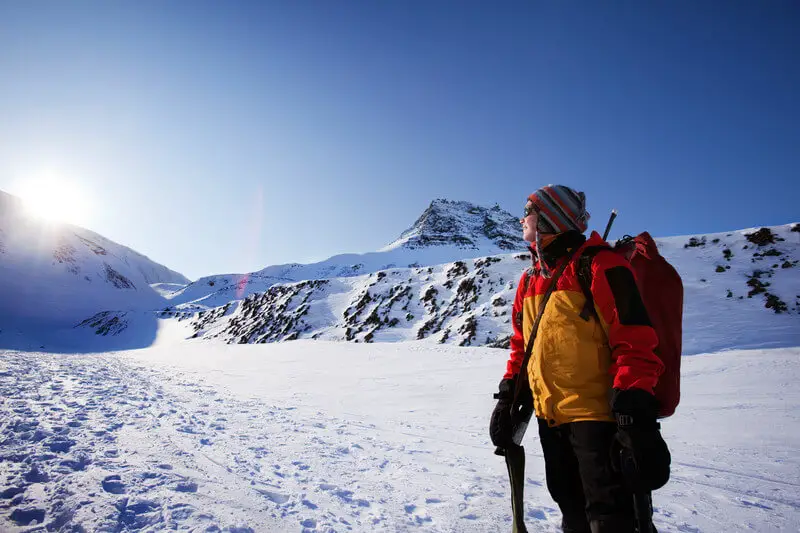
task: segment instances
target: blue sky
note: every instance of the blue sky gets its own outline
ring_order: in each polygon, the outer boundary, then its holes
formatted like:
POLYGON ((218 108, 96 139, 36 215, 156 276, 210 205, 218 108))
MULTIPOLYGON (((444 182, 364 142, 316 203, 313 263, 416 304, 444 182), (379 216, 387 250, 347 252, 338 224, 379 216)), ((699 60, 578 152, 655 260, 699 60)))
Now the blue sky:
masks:
POLYGON ((789 1, 616 2, 438 1, 131 2, 0 0, 0 189, 13 193, 44 173, 67 184, 84 199, 81 224, 193 278, 214 273, 244 272, 283 262, 320 260, 337 253, 373 251, 387 244, 407 228, 435 197, 490 205, 498 203, 516 215, 530 192, 547 183, 564 183, 586 192, 595 227, 603 226, 611 207, 621 210, 613 236, 645 229, 657 236, 711 232, 798 221, 800 178, 800 3, 789 1))

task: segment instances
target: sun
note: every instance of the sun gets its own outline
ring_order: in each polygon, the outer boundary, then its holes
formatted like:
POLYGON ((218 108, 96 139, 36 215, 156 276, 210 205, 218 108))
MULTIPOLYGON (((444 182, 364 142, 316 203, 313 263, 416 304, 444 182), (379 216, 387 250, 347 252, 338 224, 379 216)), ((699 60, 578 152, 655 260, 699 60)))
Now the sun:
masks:
POLYGON ((65 222, 75 224, 85 224, 90 218, 90 204, 87 196, 78 185, 63 179, 52 177, 35 179, 23 183, 19 189, 18 193, 28 214, 52 222, 65 222))

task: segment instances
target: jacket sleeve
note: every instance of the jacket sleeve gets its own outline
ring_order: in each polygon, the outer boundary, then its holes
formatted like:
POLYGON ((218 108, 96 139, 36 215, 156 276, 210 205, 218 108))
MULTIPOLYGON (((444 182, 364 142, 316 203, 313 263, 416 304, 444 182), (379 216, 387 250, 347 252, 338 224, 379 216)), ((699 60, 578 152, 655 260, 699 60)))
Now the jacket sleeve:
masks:
POLYGON ((658 339, 640 295, 633 273, 628 264, 622 258, 611 252, 605 251, 597 254, 592 264, 592 282, 591 289, 596 310, 607 335, 612 355, 612 363, 610 372, 613 377, 613 387, 622 390, 637 388, 653 393, 659 377, 664 372, 664 365, 654 351, 658 344, 658 339))
MULTIPOLYGON (((511 379, 518 375, 525 353, 524 339, 522 329, 522 318, 525 282, 525 278, 529 275, 526 269, 520 278, 517 288, 515 299, 512 308, 512 315, 513 333, 510 342, 511 353, 507 365, 506 372, 502 379, 511 379)), ((529 280, 528 287, 533 281, 529 280)))

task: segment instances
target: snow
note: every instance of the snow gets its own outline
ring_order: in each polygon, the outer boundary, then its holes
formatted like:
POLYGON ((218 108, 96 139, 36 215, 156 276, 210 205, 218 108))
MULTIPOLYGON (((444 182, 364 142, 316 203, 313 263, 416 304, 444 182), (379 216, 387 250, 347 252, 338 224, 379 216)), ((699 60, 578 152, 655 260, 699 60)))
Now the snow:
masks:
POLYGON ((233 299, 240 300, 250 295, 265 291, 273 284, 332 278, 360 276, 390 269, 427 265, 437 265, 466 259, 526 250, 528 245, 521 239, 518 219, 497 206, 486 208, 468 202, 437 199, 433 201, 419 219, 397 239, 378 251, 359 254, 353 253, 339 254, 317 263, 307 264, 294 263, 268 266, 259 271, 245 274, 227 274, 204 277, 168 296, 172 305, 191 304, 205 308, 223 305, 233 299))
POLYGON ((151 288, 164 298, 169 298, 177 292, 183 289, 187 284, 185 283, 177 283, 161 282, 159 283, 154 283, 150 284, 151 288))
POLYGON ((47 222, 24 213, 17 198, 0 191, 0 312, 0 328, 45 329, 61 326, 71 327, 99 311, 114 310, 150 310, 165 306, 165 300, 148 285, 162 282, 184 284, 189 282, 186 278, 134 251, 88 230, 68 224, 47 222))
MULTIPOLYGON (((181 528, 203 531, 456 531, 497 532, 510 529, 510 502, 504 462, 494 454, 486 432, 493 392, 503 372, 507 351, 487 348, 464 348, 420 342, 371 345, 314 341, 256 345, 176 342, 164 336, 151 348, 126 352, 70 355, 8 351, 0 353, 0 457, 0 530, 33 531, 31 520, 65 531, 150 531, 181 528)), ((677 413, 662 425, 674 457, 671 483, 655 494, 655 522, 660 532, 794 531, 800 523, 800 433, 798 429, 800 347, 702 354, 683 358, 683 399, 677 413)), ((526 514, 530 531, 557 532, 560 514, 545 489, 542 455, 534 432, 527 437, 526 514)))
MULTIPOLYGON (((274 342, 293 338, 366 342, 412 341, 420 338, 457 345, 487 345, 501 342, 511 333, 510 316, 517 283, 523 270, 530 265, 529 253, 515 253, 434 265, 382 270, 371 274, 272 285, 265 291, 232 301, 232 293, 218 292, 206 299, 219 298, 220 307, 207 307, 204 300, 170 307, 166 313, 140 313, 112 314, 92 322, 88 332, 69 331, 72 336, 83 334, 93 339, 93 349, 103 350, 103 343, 97 343, 95 333, 115 318, 131 324, 116 337, 103 337, 107 349, 148 347, 167 320, 180 322, 183 338, 198 342, 217 339, 239 343, 274 342), (132 323, 145 324, 149 335, 143 335, 132 323)), ((706 240, 703 246, 685 247, 691 236, 657 239, 662 253, 679 272, 685 284, 683 354, 688 355, 730 349, 792 347, 800 344, 800 232, 792 231, 793 224, 770 228, 776 242, 759 248, 745 238, 756 228, 698 237, 706 240), (767 292, 749 297, 748 280, 759 270, 767 292), (779 314, 765 306, 768 293, 786 303, 787 310, 779 314), (733 254, 726 260, 726 250, 733 254)), ((63 341, 44 339, 31 344, 35 350, 40 346, 63 345, 63 341)))
MULTIPOLYGON (((192 282, 137 253, 79 227, 37 224, 17 216, 14 198, 0 193, 0 460, 0 531, 154 531, 180 529, 214 532, 507 531, 510 527, 510 500, 505 466, 489 443, 487 426, 496 386, 505 369, 507 350, 456 345, 500 343, 510 332, 510 309, 519 276, 530 260, 526 253, 508 253, 505 231, 516 224, 506 212, 438 200, 396 241, 377 253, 338 255, 316 265, 276 265, 254 273, 213 276, 192 282)), ((662 426, 673 453, 673 480, 654 496, 658 532, 797 531, 800 527, 799 391, 800 367, 800 232, 789 224, 770 228, 776 242, 760 247, 746 238, 759 227, 717 234, 656 239, 661 251, 683 277, 685 290, 682 404, 662 426), (778 301, 787 307, 780 315, 764 305, 778 301)), ((526 516, 530 531, 558 532, 560 516, 544 485, 544 466, 535 433, 527 436, 526 516)))

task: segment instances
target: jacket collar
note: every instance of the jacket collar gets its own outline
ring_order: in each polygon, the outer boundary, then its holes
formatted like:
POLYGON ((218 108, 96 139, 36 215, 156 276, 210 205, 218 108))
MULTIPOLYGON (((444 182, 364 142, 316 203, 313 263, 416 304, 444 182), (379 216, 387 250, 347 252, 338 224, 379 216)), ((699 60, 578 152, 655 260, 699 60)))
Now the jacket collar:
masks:
MULTIPOLYGON (((542 251, 542 258, 550 268, 554 267, 559 259, 567 255, 584 244, 587 240, 586 236, 576 230, 571 230, 560 234, 542 251)), ((530 247, 534 267, 538 264, 534 245, 530 247)))

